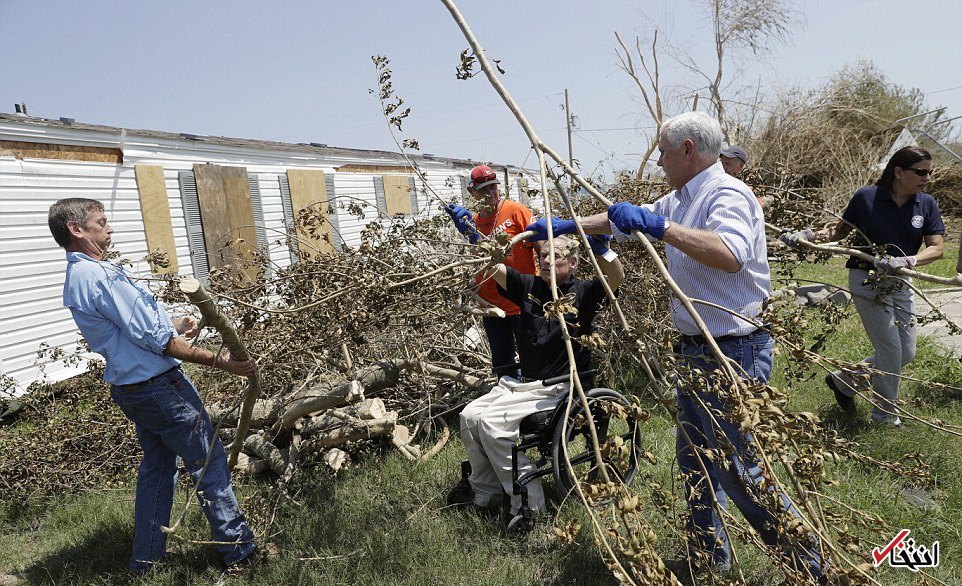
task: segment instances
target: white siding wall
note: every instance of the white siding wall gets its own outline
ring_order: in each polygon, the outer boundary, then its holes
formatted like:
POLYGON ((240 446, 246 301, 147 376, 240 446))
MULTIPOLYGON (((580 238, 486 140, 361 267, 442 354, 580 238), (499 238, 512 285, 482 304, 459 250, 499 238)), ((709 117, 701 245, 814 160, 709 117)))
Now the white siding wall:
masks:
MULTIPOLYGON (((54 242, 47 227, 47 210, 53 202, 66 197, 89 197, 103 201, 111 218, 116 246, 130 260, 143 259, 147 249, 139 209, 139 201, 133 170, 111 164, 47 160, 18 160, 0 156, 0 356, 4 373, 24 385, 41 377, 36 354, 41 342, 69 351, 73 350, 79 337, 68 310, 62 307, 62 285, 66 266, 65 253, 54 242)), ((53 381, 76 374, 77 370, 55 363, 47 366, 47 373, 53 381)), ((140 261, 134 269, 141 274, 145 273, 146 263, 140 261)))
MULTIPOLYGON (((335 191, 333 201, 337 209, 340 235, 348 246, 358 246, 363 226, 378 219, 374 173, 336 173, 334 168, 347 163, 379 165, 398 163, 361 152, 353 159, 340 154, 336 159, 314 154, 302 156, 251 147, 209 147, 177 140, 127 138, 123 165, 44 159, 19 160, 0 156, 0 372, 16 380, 20 391, 43 375, 36 359, 41 342, 72 352, 80 338, 68 310, 62 307, 62 286, 66 264, 63 251, 55 244, 47 228, 47 210, 53 202, 66 197, 90 197, 104 202, 113 227, 115 248, 128 260, 134 262, 134 274, 149 277, 149 267, 143 259, 147 252, 134 169, 138 163, 163 166, 180 275, 193 274, 178 176, 179 171, 190 171, 196 162, 241 166, 258 178, 271 261, 279 268, 290 265, 290 254, 283 242, 286 231, 279 180, 289 168, 318 169, 334 176, 335 191), (352 201, 363 205, 364 215, 360 219, 345 209, 352 201)), ((418 217, 437 215, 443 202, 463 202, 460 178, 468 173, 468 168, 454 169, 447 161, 425 161, 422 165, 428 184, 416 177, 418 217)), ((15 124, 0 124, 0 138, 117 147, 119 138, 110 133, 76 131, 60 128, 24 129, 15 124)), ((78 373, 85 365, 69 368, 58 362, 46 366, 47 380, 60 380, 78 373)))

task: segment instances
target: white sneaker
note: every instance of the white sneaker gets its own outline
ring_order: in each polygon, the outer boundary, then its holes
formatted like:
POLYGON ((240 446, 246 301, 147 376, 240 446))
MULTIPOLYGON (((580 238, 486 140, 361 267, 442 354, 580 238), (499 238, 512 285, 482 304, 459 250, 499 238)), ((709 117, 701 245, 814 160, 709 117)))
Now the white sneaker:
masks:
POLYGON ((898 416, 889 416, 879 417, 873 416, 872 419, 873 423, 886 424, 890 425, 893 427, 901 427, 902 423, 898 416))

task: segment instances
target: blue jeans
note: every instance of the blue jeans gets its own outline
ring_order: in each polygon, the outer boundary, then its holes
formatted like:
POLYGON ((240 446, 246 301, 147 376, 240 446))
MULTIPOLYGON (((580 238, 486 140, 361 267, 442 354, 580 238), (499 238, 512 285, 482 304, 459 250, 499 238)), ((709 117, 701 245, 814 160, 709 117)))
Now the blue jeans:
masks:
MULTIPOLYGON (((762 473, 751 433, 740 433, 738 424, 728 420, 725 400, 709 389, 685 386, 688 380, 679 380, 677 395, 680 426, 676 441, 676 452, 680 469, 685 476, 689 510, 688 529, 694 540, 690 547, 709 556, 713 564, 722 566, 730 563, 730 541, 720 517, 713 504, 711 485, 720 508, 725 508, 730 499, 768 545, 783 551, 778 533, 779 520, 763 504, 762 473), (703 450, 718 449, 726 453, 727 462, 715 463, 705 457, 703 450), (707 482, 688 438, 702 455, 701 461, 708 474, 707 482), (728 442, 716 436, 720 431, 728 442), (711 414, 702 407, 701 402, 708 406, 711 414), (726 447, 729 441, 733 449, 726 447)), ((723 354, 740 366, 744 374, 733 364, 737 373, 760 382, 768 382, 772 372, 774 343, 767 332, 760 330, 750 335, 720 340, 718 344, 723 354)), ((711 372, 719 366, 709 346, 683 339, 675 346, 682 365, 703 371, 711 384, 711 372)), ((816 548, 796 546, 791 563, 816 578, 822 575, 822 562, 816 548)), ((783 510, 798 515, 785 495, 780 493, 783 510)))
POLYGON ((516 356, 516 341, 520 336, 521 321, 520 314, 503 318, 491 317, 482 317, 482 324, 487 335, 491 352, 493 373, 498 377, 507 376, 520 379, 520 371, 517 365, 518 360, 516 356))
POLYGON ((240 509, 232 488, 223 442, 214 434, 213 427, 196 388, 178 367, 138 385, 111 386, 111 398, 134 424, 143 453, 138 472, 134 518, 135 532, 130 567, 136 571, 146 571, 152 563, 165 560, 167 535, 161 530, 161 526, 169 526, 177 473, 176 458, 180 456, 194 480, 196 494, 210 525, 212 538, 227 565, 237 562, 251 553, 255 546, 252 533, 240 509))

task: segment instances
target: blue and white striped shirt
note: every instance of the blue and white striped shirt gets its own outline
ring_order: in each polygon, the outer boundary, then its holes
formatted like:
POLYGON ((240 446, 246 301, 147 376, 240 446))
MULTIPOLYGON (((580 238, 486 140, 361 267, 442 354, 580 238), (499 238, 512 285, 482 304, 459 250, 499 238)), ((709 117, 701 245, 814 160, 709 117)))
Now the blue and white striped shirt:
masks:
MULTIPOLYGON (((712 231, 719 235, 741 266, 737 272, 731 273, 703 265, 676 248, 666 244, 667 267, 672 277, 687 296, 724 307, 748 318, 755 318, 760 315, 764 301, 769 297, 771 287, 763 213, 756 196, 745 183, 727 174, 720 163, 716 162, 693 178, 680 190, 674 191, 653 203, 644 206, 655 213, 666 217, 672 222, 691 228, 712 231)), ((747 334, 755 330, 757 326, 720 309, 696 303, 695 308, 713 337, 747 334)), ((696 335, 700 333, 691 316, 677 299, 672 298, 672 314, 674 325, 682 335, 696 335)))

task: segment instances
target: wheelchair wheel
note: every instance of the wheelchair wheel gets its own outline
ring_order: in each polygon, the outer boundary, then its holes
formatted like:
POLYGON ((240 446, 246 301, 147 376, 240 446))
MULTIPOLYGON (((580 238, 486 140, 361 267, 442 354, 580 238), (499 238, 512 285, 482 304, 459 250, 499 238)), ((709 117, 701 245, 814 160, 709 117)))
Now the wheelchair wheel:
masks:
MULTIPOLYGON (((611 389, 597 388, 586 392, 590 411, 595 423, 603 461, 610 479, 628 484, 637 473, 640 450, 640 432, 639 425, 632 413, 631 404, 625 397, 611 389)), ((555 484, 565 494, 570 493, 577 482, 593 481, 600 476, 591 443, 590 432, 581 402, 575 397, 567 418, 567 427, 560 418, 553 431, 552 456, 555 484), (569 463, 565 461, 562 445, 567 447, 569 463)))

